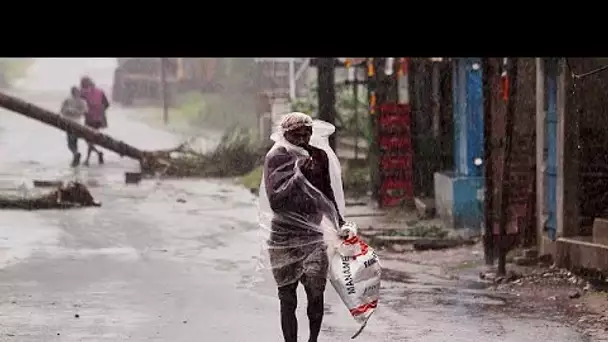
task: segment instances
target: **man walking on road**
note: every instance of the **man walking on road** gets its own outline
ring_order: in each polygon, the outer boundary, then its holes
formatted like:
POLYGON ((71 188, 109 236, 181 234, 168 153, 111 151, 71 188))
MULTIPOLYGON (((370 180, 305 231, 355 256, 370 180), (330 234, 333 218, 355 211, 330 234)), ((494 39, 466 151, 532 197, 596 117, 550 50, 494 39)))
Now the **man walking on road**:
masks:
MULTIPOLYGON (((88 110, 85 116, 85 125, 93 129, 98 130, 107 127, 107 120, 106 111, 109 106, 109 102, 105 94, 101 89, 97 88, 91 79, 85 76, 81 80, 81 94, 83 99, 87 102, 88 110)), ((104 163, 103 152, 99 151, 92 143, 88 143, 88 147, 87 156, 85 160, 84 165, 88 166, 90 157, 93 152, 97 152, 99 165, 104 163)))
MULTIPOLYGON (((72 87, 70 96, 63 101, 60 112, 64 116, 78 123, 84 115, 88 112, 88 107, 86 101, 81 98, 80 90, 76 86, 72 87)), ((71 165, 73 167, 79 166, 81 155, 78 150, 78 137, 68 132, 67 135, 67 142, 69 150, 73 153, 73 157, 71 165)))
POLYGON ((264 167, 264 179, 267 197, 273 213, 270 229, 269 250, 271 267, 278 287, 278 295, 280 302, 281 325, 285 342, 297 342, 298 324, 296 316, 298 283, 302 283, 306 291, 308 303, 307 311, 310 333, 309 342, 316 342, 320 332, 324 311, 324 294, 329 263, 323 239, 323 232, 318 228, 327 209, 319 201, 315 201, 308 197, 306 185, 295 185, 295 179, 302 176, 328 200, 332 203, 337 213, 340 226, 344 223, 335 200, 330 181, 328 157, 324 150, 309 145, 312 134, 312 118, 302 113, 286 114, 281 123, 284 140, 279 146, 274 148, 267 154, 264 167))

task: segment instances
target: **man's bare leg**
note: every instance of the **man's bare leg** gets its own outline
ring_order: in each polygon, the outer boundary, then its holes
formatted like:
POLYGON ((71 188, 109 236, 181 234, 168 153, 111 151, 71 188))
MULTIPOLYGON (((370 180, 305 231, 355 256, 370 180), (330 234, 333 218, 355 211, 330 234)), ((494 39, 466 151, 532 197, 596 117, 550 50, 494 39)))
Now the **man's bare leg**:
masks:
POLYGON ((297 291, 298 282, 295 283, 279 287, 278 291, 280 303, 281 326, 285 342, 297 342, 298 324, 296 315, 297 301, 297 291))
POLYGON ((308 342, 317 342, 320 333, 324 312, 324 294, 326 283, 326 278, 320 277, 312 277, 305 275, 302 280, 303 285, 304 285, 308 303, 307 308, 307 314, 309 321, 309 327, 310 333, 308 342))

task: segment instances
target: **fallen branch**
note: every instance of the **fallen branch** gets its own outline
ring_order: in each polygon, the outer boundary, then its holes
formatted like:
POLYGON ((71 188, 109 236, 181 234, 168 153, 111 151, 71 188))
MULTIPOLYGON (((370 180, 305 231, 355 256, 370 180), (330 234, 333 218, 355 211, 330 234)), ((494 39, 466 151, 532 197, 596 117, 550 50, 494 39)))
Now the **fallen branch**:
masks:
POLYGON ((52 209, 65 209, 79 207, 97 207, 102 205, 95 200, 86 186, 77 182, 71 182, 66 185, 62 185, 50 193, 32 198, 6 197, 0 197, 0 209, 16 209, 29 210, 52 209))

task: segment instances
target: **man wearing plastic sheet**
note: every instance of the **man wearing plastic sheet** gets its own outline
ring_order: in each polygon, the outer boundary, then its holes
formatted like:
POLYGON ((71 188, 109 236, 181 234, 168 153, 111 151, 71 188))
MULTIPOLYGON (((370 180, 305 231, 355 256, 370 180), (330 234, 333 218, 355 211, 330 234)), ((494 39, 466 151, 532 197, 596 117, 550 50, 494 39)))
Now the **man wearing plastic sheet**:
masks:
MULTIPOLYGON (((296 290, 299 282, 303 284, 308 299, 307 313, 309 321, 310 334, 309 341, 316 342, 320 331, 324 310, 324 297, 328 268, 328 259, 323 235, 325 227, 339 228, 344 224, 334 192, 332 177, 340 177, 338 158, 331 152, 338 167, 330 176, 330 161, 326 152, 320 148, 311 146, 310 141, 313 134, 313 121, 308 115, 301 113, 289 113, 281 120, 279 136, 274 146, 266 156, 263 181, 266 195, 272 211, 268 249, 272 271, 278 287, 283 335, 286 342, 297 342, 298 325, 296 316, 297 298, 296 290)), ((344 193, 340 193, 342 203, 344 193)), ((339 191, 342 192, 340 179, 339 191)))

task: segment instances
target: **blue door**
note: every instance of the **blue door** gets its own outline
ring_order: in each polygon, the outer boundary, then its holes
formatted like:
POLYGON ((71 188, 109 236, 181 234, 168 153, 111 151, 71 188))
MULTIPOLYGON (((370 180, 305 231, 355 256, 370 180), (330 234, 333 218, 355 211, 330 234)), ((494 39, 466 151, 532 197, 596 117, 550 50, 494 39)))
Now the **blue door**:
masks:
POLYGON ((467 91, 467 150, 467 175, 473 177, 481 177, 483 170, 481 164, 476 165, 474 161, 478 158, 483 159, 484 128, 483 123, 483 93, 481 58, 467 58, 467 81, 466 85, 467 91))
POLYGON ((544 224, 544 228, 547 232, 550 239, 555 241, 557 228, 556 221, 556 191, 557 169, 557 87, 557 61, 554 57, 545 59, 546 97, 546 107, 545 140, 545 165, 544 176, 545 180, 544 189, 545 196, 544 203, 544 212, 547 216, 547 220, 544 224))
POLYGON ((476 177, 482 176, 482 165, 475 165, 475 158, 483 158, 483 103, 481 58, 458 58, 454 63, 453 83, 454 129, 454 150, 455 170, 457 174, 465 176, 476 177))

